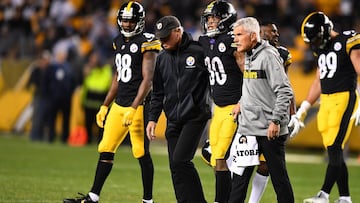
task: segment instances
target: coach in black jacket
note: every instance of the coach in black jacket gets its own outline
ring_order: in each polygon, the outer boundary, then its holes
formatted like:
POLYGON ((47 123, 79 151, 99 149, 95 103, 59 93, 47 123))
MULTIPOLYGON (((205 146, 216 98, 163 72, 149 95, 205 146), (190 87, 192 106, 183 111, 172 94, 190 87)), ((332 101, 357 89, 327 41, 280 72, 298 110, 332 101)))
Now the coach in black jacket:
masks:
POLYGON ((155 70, 153 82, 153 88, 149 118, 149 122, 147 126, 147 135, 150 140, 155 139, 155 127, 162 110, 164 110, 167 120, 167 125, 165 134, 168 145, 169 161, 173 184, 175 191, 177 202, 182 203, 201 203, 206 202, 203 192, 200 179, 192 160, 196 151, 202 132, 210 116, 210 109, 207 103, 207 97, 209 84, 207 71, 204 62, 204 53, 201 46, 191 38, 190 34, 184 32, 178 19, 173 16, 165 16, 156 23, 155 32, 156 37, 160 39, 164 50, 158 55, 155 70))

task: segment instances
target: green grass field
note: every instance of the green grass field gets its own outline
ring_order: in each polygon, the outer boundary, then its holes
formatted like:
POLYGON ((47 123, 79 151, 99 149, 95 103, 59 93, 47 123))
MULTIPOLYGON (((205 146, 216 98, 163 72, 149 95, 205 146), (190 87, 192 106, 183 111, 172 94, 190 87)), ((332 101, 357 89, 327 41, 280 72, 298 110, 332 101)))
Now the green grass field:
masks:
MULTIPOLYGON (((20 203, 24 202, 31 203, 62 202, 62 198, 76 196, 78 192, 87 193, 91 186, 98 157, 95 145, 83 147, 71 147, 60 144, 35 143, 29 142, 25 136, 11 135, 0 135, 0 202, 20 203)), ((100 202, 105 203, 139 203, 142 195, 141 179, 138 161, 132 157, 129 146, 121 146, 115 158, 115 162, 112 172, 106 182, 102 192, 100 202)), ((288 153, 288 170, 295 194, 295 202, 301 203, 303 199, 312 196, 319 190, 322 183, 326 166, 321 152, 308 152, 301 154, 288 153), (316 154, 316 156, 307 156, 311 154, 316 154)), ((154 194, 154 200, 158 203, 176 203, 169 173, 165 142, 156 142, 151 145, 151 150, 155 167, 154 194)), ((208 166, 197 156, 194 160, 200 174, 205 194, 208 202, 213 202, 214 194, 214 179, 212 169, 208 166)), ((360 164, 352 157, 349 161, 349 179, 353 203, 360 203, 360 164)), ((271 183, 267 187, 261 202, 266 203, 276 203, 276 198, 271 183)), ((336 185, 332 192, 330 202, 334 201, 338 196, 336 185)))

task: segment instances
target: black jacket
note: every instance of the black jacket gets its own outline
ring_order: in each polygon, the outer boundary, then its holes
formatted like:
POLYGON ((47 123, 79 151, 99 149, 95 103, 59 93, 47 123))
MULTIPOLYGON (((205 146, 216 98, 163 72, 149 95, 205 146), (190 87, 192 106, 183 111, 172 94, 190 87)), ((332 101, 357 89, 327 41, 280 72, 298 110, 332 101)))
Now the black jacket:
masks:
POLYGON ((207 102, 208 100, 209 81, 208 72, 204 63, 204 53, 201 45, 197 42, 192 40, 190 34, 184 32, 181 43, 177 50, 171 51, 164 50, 159 54, 157 58, 153 82, 153 90, 151 100, 151 105, 149 115, 149 120, 157 122, 162 110, 164 110, 166 117, 169 121, 177 121, 179 122, 193 120, 205 120, 209 119, 211 115, 209 106, 207 102))

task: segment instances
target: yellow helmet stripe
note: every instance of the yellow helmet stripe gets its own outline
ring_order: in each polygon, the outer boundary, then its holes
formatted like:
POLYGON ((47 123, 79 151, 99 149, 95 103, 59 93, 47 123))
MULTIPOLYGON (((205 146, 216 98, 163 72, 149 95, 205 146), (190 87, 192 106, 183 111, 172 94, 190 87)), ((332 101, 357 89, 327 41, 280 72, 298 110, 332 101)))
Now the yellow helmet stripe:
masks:
POLYGON ((304 37, 305 36, 304 29, 306 23, 309 18, 313 15, 317 13, 318 12, 313 12, 311 13, 307 16, 305 18, 302 23, 301 28, 301 36, 304 37))
POLYGON ((129 12, 133 3, 133 1, 129 1, 129 2, 126 8, 126 11, 129 12))
POLYGON ((205 12, 211 12, 212 9, 216 1, 212 1, 207 7, 205 10, 205 12))

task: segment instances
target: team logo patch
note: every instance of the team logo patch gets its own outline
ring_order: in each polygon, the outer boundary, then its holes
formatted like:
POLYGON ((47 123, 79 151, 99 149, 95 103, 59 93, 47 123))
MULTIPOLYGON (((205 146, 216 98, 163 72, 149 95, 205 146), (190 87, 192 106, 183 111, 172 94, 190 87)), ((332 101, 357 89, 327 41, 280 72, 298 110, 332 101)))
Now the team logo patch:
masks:
POLYGON ((226 47, 224 43, 221 42, 218 46, 218 50, 221 52, 225 52, 226 51, 226 47))
POLYGON ((188 56, 186 59, 186 68, 194 68, 195 66, 194 67, 195 62, 195 58, 192 56, 188 56))
POLYGON ((130 47, 130 52, 135 53, 138 51, 138 46, 135 44, 131 44, 130 47))
POLYGON ((163 25, 161 24, 163 23, 158 23, 156 26, 158 30, 161 30, 163 25))
POLYGON ((336 42, 334 45, 334 49, 335 51, 339 51, 342 47, 341 43, 340 42, 336 42))
POLYGON ((61 81, 64 79, 65 75, 65 71, 62 69, 58 69, 57 71, 56 69, 55 76, 56 80, 61 81))

